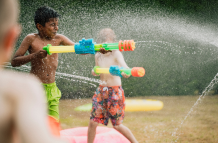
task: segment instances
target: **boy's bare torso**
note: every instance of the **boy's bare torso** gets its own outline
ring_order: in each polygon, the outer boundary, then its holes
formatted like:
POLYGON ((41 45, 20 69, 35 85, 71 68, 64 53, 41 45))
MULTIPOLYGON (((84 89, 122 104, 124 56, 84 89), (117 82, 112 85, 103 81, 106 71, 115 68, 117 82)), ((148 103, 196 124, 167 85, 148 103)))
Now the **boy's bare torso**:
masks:
POLYGON ((34 74, 35 76, 39 78, 42 83, 47 83, 47 84, 56 82, 55 81, 55 75, 58 64, 58 54, 56 53, 49 55, 47 53, 43 48, 43 47, 48 45, 49 43, 53 46, 66 45, 74 45, 74 43, 69 39, 63 35, 59 34, 56 34, 56 32, 49 32, 54 34, 49 38, 44 35, 45 36, 39 36, 39 34, 30 34, 26 36, 18 49, 15 54, 13 58, 11 63, 13 67, 20 66, 25 64, 29 62, 31 62, 31 69, 30 73, 34 74), (25 54, 28 50, 29 54, 25 56, 25 54))
MULTIPOLYGON (((97 64, 102 68, 108 68, 112 65, 116 65, 121 66, 118 63, 116 56, 115 57, 116 52, 120 52, 116 50, 114 50, 114 51, 106 53, 106 54, 97 53, 96 58, 97 64)), ((118 76, 113 76, 110 74, 100 74, 100 81, 101 79, 100 85, 107 86, 121 86, 121 78, 118 76)))
POLYGON ((34 74, 35 76, 39 78, 42 83, 51 83, 55 82, 55 75, 58 64, 58 55, 59 54, 55 53, 51 55, 48 55, 46 51, 43 50, 43 47, 48 45, 46 44, 50 44, 54 46, 65 45, 74 45, 74 43, 69 39, 63 35, 50 32, 54 35, 49 38, 45 36, 39 36, 39 34, 31 34, 27 35, 16 52, 11 62, 12 66, 20 66, 25 64, 29 62, 31 62, 31 69, 30 73, 34 74), (29 51, 29 55, 24 56, 27 51, 29 51))
MULTIPOLYGON (((48 55, 46 57, 42 59, 38 59, 38 58, 32 61, 31 62, 31 73, 37 76, 42 82, 43 83, 51 83, 55 82, 55 75, 58 64, 58 54, 54 53, 56 54, 48 55)), ((43 39, 43 40, 36 34, 32 34, 28 36, 30 36, 31 40, 30 46, 28 50, 30 54, 35 53, 40 50, 42 50, 42 48, 48 44, 50 44, 54 46, 58 46, 60 45, 62 40, 61 39, 59 35, 56 35, 54 39, 48 40, 43 39)))

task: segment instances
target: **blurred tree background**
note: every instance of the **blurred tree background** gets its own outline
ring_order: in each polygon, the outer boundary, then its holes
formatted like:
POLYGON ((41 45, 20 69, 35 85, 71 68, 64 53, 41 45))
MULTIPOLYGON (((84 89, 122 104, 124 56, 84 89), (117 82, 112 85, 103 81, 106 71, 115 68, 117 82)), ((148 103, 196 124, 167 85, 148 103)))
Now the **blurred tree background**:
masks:
MULTIPOLYGON (((34 13, 37 8, 44 5, 52 7, 62 15, 59 22, 59 33, 69 37, 72 41, 77 42, 83 38, 91 38, 96 39, 97 32, 103 28, 109 27, 113 29, 117 36, 117 40, 124 40, 133 39, 136 43, 136 48, 134 52, 123 52, 124 57, 129 67, 144 67, 146 71, 145 76, 141 78, 133 77, 126 79, 122 79, 123 88, 127 97, 137 96, 160 95, 196 95, 201 94, 214 77, 218 71, 217 60, 217 46, 216 42, 217 36, 217 11, 218 1, 212 0, 209 1, 205 0, 152 0, 145 1, 141 0, 128 1, 120 0, 106 0, 102 1, 98 0, 87 0, 83 1, 73 0, 57 0, 53 1, 39 0, 20 0, 21 9, 20 20, 23 30, 16 46, 17 50, 24 37, 30 33, 37 33, 34 23, 34 13)), ((59 64, 56 79, 57 84, 63 94, 62 98, 78 98, 91 97, 98 85, 98 77, 91 76, 91 70, 94 66, 94 55, 77 55, 73 53, 67 53, 65 54, 59 54, 59 64)), ((11 68, 15 70, 29 72, 29 67, 23 67, 19 68, 11 68)), ((210 94, 218 94, 218 86, 216 86, 210 94)))

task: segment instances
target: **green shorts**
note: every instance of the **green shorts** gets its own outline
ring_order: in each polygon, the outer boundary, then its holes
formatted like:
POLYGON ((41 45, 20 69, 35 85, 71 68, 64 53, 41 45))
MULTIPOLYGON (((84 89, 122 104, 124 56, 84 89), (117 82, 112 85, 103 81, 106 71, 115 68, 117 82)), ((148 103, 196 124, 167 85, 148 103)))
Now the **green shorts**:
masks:
POLYGON ((61 92, 56 85, 55 81, 54 83, 46 84, 43 83, 44 89, 45 89, 45 93, 47 97, 48 108, 49 110, 49 115, 53 117, 58 120, 59 120, 59 100, 61 97, 61 92))

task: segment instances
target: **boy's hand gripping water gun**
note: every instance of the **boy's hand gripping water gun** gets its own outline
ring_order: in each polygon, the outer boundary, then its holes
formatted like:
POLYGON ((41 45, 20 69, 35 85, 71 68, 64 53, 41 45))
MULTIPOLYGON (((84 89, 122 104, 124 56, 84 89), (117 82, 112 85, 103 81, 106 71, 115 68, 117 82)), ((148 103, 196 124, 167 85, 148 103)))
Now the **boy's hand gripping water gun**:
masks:
POLYGON ((94 54, 97 52, 95 51, 100 51, 100 48, 104 48, 106 50, 112 50, 129 51, 133 51, 135 48, 135 43, 133 40, 129 40, 119 41, 119 43, 114 43, 96 44, 97 43, 93 42, 93 39, 87 39, 87 40, 83 38, 83 39, 78 42, 80 43, 75 43, 75 45, 73 46, 53 46, 50 44, 46 45, 48 46, 43 47, 43 50, 46 50, 49 55, 50 55, 53 53, 61 53, 74 52, 77 54, 94 54))
POLYGON ((117 66, 110 66, 110 68, 100 68, 99 66, 95 66, 93 70, 94 70, 95 74, 99 75, 101 73, 107 73, 115 76, 119 76, 122 77, 121 73, 123 72, 127 75, 131 75, 135 77, 143 77, 145 74, 145 69, 142 67, 137 67, 129 68, 129 69, 117 66))

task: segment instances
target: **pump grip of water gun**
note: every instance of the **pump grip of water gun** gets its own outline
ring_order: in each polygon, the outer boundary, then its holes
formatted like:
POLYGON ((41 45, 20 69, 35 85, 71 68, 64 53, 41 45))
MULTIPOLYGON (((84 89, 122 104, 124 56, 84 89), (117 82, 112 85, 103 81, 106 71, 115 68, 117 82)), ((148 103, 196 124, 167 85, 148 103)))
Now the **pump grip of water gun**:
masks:
POLYGON ((112 50, 129 51, 133 51, 135 48, 135 43, 133 40, 129 40, 119 41, 119 43, 114 43, 96 44, 97 43, 93 42, 93 39, 84 39, 83 37, 83 39, 78 42, 80 43, 75 43, 75 45, 73 46, 52 46, 51 44, 47 44, 49 45, 43 47, 43 50, 46 50, 49 55, 50 55, 53 53, 61 53, 74 52, 77 54, 94 54, 97 52, 95 51, 100 51, 100 48, 104 48, 106 50, 112 50))
POLYGON ((128 75, 131 75, 135 77, 143 77, 145 74, 145 69, 142 67, 137 67, 129 68, 129 69, 117 66, 112 66, 114 65, 110 66, 110 68, 102 68, 98 66, 95 66, 93 70, 94 70, 95 74, 99 75, 101 73, 112 74, 110 75, 118 76, 122 77, 121 73, 123 72, 128 75))

